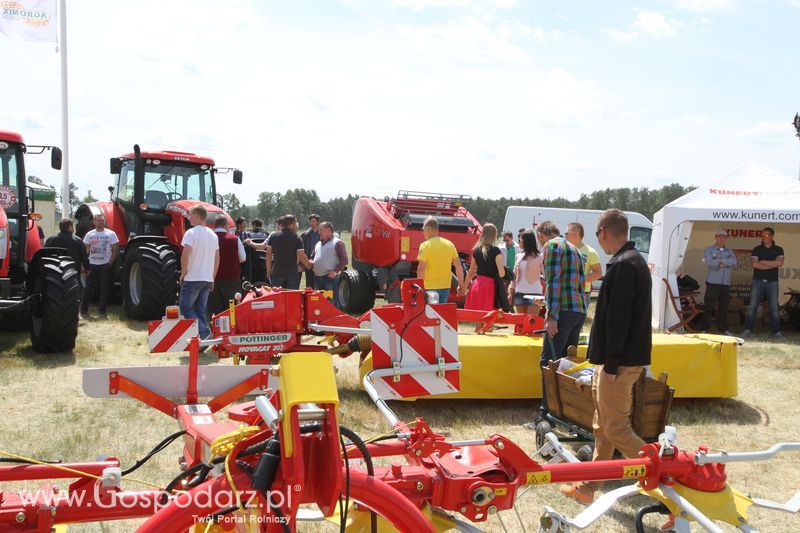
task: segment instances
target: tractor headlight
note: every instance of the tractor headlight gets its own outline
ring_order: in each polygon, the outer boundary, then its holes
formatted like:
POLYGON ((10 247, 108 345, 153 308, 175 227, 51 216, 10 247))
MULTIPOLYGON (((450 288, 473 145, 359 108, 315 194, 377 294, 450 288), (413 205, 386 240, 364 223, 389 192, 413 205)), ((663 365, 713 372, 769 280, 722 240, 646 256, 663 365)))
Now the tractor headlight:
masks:
POLYGON ((0 259, 5 259, 7 254, 8 248, 8 232, 6 228, 0 228, 0 259))

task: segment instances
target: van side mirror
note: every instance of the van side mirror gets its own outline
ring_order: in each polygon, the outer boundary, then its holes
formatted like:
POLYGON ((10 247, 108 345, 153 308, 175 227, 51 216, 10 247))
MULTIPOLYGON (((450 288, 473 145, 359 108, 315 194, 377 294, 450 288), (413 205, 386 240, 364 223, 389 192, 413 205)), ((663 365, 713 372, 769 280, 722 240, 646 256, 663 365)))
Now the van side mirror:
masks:
POLYGON ((122 166, 122 160, 119 158, 110 158, 110 173, 113 174, 118 174, 121 172, 122 166))
POLYGON ((244 173, 240 170, 236 169, 233 172, 233 183, 236 184, 242 184, 243 174, 244 173))
POLYGON ((62 150, 58 147, 51 147, 51 167, 56 170, 61 170, 62 166, 63 155, 62 150))

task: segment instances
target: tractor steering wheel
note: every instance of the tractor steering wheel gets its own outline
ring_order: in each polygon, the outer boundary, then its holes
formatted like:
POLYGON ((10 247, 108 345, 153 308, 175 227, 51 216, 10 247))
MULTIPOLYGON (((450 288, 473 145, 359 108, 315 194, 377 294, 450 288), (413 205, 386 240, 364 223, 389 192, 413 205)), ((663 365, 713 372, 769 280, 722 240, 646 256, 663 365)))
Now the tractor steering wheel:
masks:
POLYGON ((168 201, 176 201, 184 199, 182 194, 177 192, 166 192, 168 193, 164 193, 167 195, 168 201))
POLYGON ((262 292, 260 288, 259 288, 254 284, 250 283, 249 281, 245 281, 242 285, 242 290, 246 292, 244 293, 250 292, 252 291, 256 297, 257 297, 261 296, 262 292))

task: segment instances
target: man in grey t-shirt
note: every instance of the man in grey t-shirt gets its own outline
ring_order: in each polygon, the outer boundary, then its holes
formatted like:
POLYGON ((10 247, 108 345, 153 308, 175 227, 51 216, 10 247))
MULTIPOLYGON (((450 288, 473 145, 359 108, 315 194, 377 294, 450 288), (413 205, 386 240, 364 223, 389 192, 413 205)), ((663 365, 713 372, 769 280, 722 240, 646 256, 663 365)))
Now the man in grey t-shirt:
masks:
POLYGON ((118 254, 118 238, 115 232, 105 227, 105 217, 99 214, 94 216, 93 222, 96 227, 85 235, 84 240, 89 258, 89 271, 87 275, 87 285, 81 305, 81 312, 85 317, 88 313, 89 304, 99 290, 99 301, 98 310, 102 318, 106 316, 111 282, 112 268, 118 254))

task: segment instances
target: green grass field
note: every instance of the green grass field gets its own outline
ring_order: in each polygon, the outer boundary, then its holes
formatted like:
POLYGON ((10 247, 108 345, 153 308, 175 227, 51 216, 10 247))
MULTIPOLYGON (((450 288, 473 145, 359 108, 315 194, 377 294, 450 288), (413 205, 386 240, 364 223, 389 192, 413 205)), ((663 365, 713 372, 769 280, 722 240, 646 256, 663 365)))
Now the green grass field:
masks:
MULTIPOLYGON (((26 333, 3 333, 0 337, 0 449, 36 458, 90 461, 102 454, 120 457, 124 468, 147 453, 160 440, 178 429, 174 420, 133 400, 103 400, 86 398, 81 389, 81 375, 83 368, 98 367, 177 365, 187 363, 186 354, 148 354, 146 324, 125 319, 120 307, 111 307, 108 320, 85 320, 80 327, 77 346, 72 354, 38 355, 31 351, 26 333)), ((714 450, 742 451, 764 449, 779 441, 800 441, 800 335, 791 332, 782 343, 755 337, 739 350, 739 396, 735 399, 699 400, 676 400, 669 421, 678 428, 679 443, 690 450, 705 442, 714 450)), ((532 418, 539 401, 425 401, 394 403, 393 407, 402 420, 423 416, 435 430, 452 439, 475 439, 495 433, 506 435, 532 454, 535 449, 533 433, 521 426, 532 418)), ((732 464, 727 469, 733 486, 756 496, 784 501, 800 488, 800 455, 784 454, 769 462, 732 464)), ((389 429, 358 383, 357 358, 335 359, 344 423, 366 438, 389 429)), ((573 516, 580 511, 579 505, 563 500, 554 485, 530 489, 517 504, 528 531, 535 530, 545 504, 573 516)), ((135 477, 164 485, 178 473, 179 444, 174 444, 136 472, 135 477)), ((646 500, 638 497, 602 518, 591 530, 625 532, 633 530, 633 513, 646 500)), ((800 516, 764 511, 751 512, 752 523, 763 531, 800 531, 800 516)), ((70 526, 71 531, 133 531, 138 521, 70 526)), ((501 513, 509 531, 520 531, 513 512, 501 513)), ((39 481, 26 484, 6 484, 1 490, 38 489, 39 481)), ((503 531, 497 515, 481 526, 490 531, 503 531)), ((212 354, 201 355, 202 364, 232 364, 229 360, 218 362, 212 354)))

